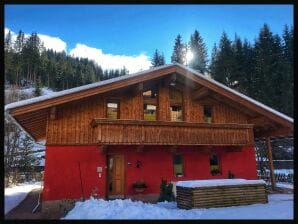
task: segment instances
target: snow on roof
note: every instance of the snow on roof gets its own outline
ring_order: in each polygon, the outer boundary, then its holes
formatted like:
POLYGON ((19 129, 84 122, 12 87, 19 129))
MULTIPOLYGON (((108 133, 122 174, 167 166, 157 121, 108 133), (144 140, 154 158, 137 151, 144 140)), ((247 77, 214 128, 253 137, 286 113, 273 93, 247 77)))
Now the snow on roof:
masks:
POLYGON ((203 75, 199 73, 195 70, 185 66, 181 64, 175 63, 176 65, 180 67, 188 70, 200 77, 213 83, 218 86, 241 97, 266 110, 278 116, 283 118, 292 123, 294 122, 293 118, 290 117, 271 108, 253 99, 226 86, 218 82, 213 79, 203 75))
POLYGON ((114 82, 123 80, 138 76, 140 76, 156 70, 173 66, 173 64, 167 64, 169 65, 165 65, 138 72, 133 74, 130 74, 110 79, 82 86, 69 89, 57 92, 53 92, 46 95, 25 100, 12 103, 5 106, 5 111, 10 109, 19 107, 35 103, 46 100, 51 99, 62 96, 78 92, 109 84, 114 82))
POLYGON ((220 186, 233 185, 242 185, 261 184, 265 184, 265 181, 263 180, 255 180, 237 179, 213 179, 209 180, 200 180, 182 181, 178 181, 175 186, 191 188, 200 187, 220 186))
POLYGON ((49 99, 51 99, 65 95, 78 92, 89 89, 109 84, 114 82, 123 80, 138 76, 141 76, 153 71, 173 66, 174 65, 178 66, 193 73, 194 74, 230 92, 241 97, 262 108, 292 123, 293 123, 293 119, 255 100, 228 87, 200 73, 195 70, 178 63, 172 63, 174 64, 169 64, 157 67, 153 67, 153 68, 135 73, 122 76, 90 84, 65 90, 64 91, 54 92, 46 95, 25 100, 9 104, 5 106, 5 111, 18 107, 35 103, 49 99))

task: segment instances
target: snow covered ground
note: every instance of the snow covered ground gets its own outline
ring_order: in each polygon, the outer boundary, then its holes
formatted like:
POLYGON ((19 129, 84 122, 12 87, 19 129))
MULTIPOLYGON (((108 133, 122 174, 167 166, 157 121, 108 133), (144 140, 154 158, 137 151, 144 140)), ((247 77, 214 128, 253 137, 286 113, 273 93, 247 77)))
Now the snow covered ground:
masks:
POLYGON ((290 189, 294 189, 294 187, 292 183, 288 183, 278 182, 276 183, 277 187, 278 187, 290 189))
POLYGON ((5 188, 5 214, 6 214, 15 207, 22 201, 23 201, 28 193, 32 190, 38 188, 40 188, 41 184, 40 182, 35 182, 33 183, 25 183, 8 188, 5 188))
MULTIPOLYGON (((295 173, 294 172, 294 170, 292 169, 274 169, 274 173, 275 175, 278 174, 283 174, 287 175, 295 173)), ((270 172, 269 169, 268 172, 270 172)))
POLYGON ((154 204, 139 202, 134 202, 129 199, 121 200, 120 199, 108 201, 101 199, 90 198, 84 202, 77 202, 75 206, 63 219, 293 219, 293 194, 273 194, 269 196, 269 204, 256 204, 244 206, 237 206, 221 208, 197 209, 186 210, 178 209, 175 202, 165 202, 154 204))

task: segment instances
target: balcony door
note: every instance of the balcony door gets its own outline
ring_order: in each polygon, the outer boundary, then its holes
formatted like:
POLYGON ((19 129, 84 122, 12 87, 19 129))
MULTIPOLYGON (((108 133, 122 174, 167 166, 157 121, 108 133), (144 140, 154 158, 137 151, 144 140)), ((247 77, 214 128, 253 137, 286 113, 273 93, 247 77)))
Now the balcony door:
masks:
POLYGON ((108 155, 107 158, 108 171, 107 174, 107 195, 109 199, 118 198, 124 198, 124 179, 125 181, 124 174, 125 174, 124 167, 125 169, 124 162, 124 155, 119 154, 115 155, 108 155))

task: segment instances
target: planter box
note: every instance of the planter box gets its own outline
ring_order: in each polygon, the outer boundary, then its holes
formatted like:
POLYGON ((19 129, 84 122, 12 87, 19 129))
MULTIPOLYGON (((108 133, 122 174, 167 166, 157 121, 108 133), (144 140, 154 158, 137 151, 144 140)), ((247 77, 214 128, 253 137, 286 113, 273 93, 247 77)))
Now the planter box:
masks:
POLYGON ((265 186, 265 182, 261 180, 228 179, 217 179, 213 180, 189 181, 181 181, 177 182, 176 188, 177 194, 177 207, 184 209, 199 208, 222 207, 253 204, 256 203, 268 203, 268 198, 265 186))
POLYGON ((145 188, 134 188, 134 190, 136 193, 140 193, 144 192, 145 188))

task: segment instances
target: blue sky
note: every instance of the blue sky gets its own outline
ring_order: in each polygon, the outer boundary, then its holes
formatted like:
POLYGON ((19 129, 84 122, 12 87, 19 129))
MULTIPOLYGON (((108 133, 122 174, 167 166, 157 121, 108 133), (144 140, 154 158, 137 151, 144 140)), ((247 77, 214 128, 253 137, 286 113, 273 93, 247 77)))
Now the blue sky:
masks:
POLYGON ((229 37, 233 39, 236 32, 242 38, 246 38, 251 41, 256 38, 262 25, 266 22, 270 27, 272 32, 281 34, 285 24, 293 25, 293 5, 5 5, 5 27, 16 33, 21 29, 26 33, 30 33, 35 32, 46 35, 59 38, 67 44, 67 52, 69 53, 79 43, 95 49, 100 49, 104 54, 134 56, 143 55, 151 57, 156 48, 165 54, 166 62, 170 64, 170 57, 172 53, 175 38, 179 32, 182 36, 183 41, 188 42, 191 34, 197 29, 205 41, 209 54, 214 44, 218 42, 223 31, 226 31, 229 37))

